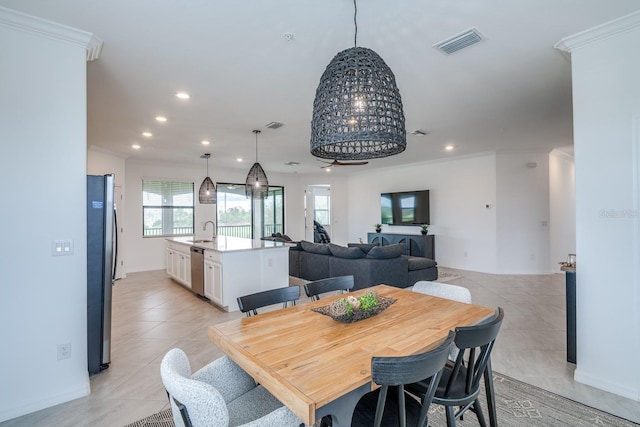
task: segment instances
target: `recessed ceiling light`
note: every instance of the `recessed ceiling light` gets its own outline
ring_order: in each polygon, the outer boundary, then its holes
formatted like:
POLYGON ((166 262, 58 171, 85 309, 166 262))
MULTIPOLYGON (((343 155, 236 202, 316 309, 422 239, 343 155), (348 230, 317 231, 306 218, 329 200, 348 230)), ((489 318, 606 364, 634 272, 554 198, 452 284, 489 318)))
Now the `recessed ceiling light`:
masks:
POLYGON ((331 168, 329 167, 327 168, 325 168, 325 170, 327 173, 331 172, 331 168))
POLYGON ((141 146, 137 144, 133 144, 131 147, 136 150, 138 150, 142 147, 141 146))
POLYGON ((156 121, 161 122, 167 122, 167 118, 163 116, 156 116, 155 119, 156 121))
POLYGON ((144 132, 143 131, 142 136, 149 138, 153 136, 154 135, 150 132, 144 132))
POLYGON ((243 158, 240 158, 240 157, 235 160, 238 162, 243 162, 243 158))
POLYGON ((190 98, 190 95, 188 93, 184 92, 177 92, 175 95, 177 98, 185 100, 190 98))
POLYGON ((210 141, 206 140, 202 140, 201 143, 203 145, 210 145, 210 141))
POLYGON ((452 151, 454 148, 454 146, 450 144, 446 146, 445 145, 445 150, 450 151, 452 151))

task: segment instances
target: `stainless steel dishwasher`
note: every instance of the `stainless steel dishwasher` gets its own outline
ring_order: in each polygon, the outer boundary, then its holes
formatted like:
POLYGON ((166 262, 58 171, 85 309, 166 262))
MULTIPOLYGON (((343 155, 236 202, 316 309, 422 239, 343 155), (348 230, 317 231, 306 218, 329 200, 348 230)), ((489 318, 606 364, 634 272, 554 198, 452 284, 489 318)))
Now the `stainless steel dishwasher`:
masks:
POLYGON ((199 247, 191 246, 191 255, 190 259, 191 267, 191 288, 193 292, 202 297, 204 297, 204 249, 199 247))

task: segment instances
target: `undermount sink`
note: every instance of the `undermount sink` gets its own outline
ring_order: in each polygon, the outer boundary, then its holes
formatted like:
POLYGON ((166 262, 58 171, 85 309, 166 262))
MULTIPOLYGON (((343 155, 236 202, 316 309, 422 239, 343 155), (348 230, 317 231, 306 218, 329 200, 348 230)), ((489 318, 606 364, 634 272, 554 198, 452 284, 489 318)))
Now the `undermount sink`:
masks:
POLYGON ((211 240, 204 239, 201 239, 197 240, 188 240, 194 243, 209 243, 213 241, 211 240))

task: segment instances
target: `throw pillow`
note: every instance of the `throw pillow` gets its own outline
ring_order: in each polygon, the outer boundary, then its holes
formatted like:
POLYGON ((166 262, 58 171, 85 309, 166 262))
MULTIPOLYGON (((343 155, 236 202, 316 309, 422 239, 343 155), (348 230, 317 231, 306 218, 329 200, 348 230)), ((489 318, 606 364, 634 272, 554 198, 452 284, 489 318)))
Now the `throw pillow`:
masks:
POLYGON ((383 246, 377 246, 371 249, 366 256, 366 258, 377 259, 384 259, 395 258, 400 256, 405 253, 405 243, 399 243, 391 245, 383 246))
POLYGON ((323 244, 315 243, 303 240, 301 243, 302 249, 307 252, 321 254, 331 255, 331 252, 328 247, 327 244, 323 244))
POLYGON ((343 247, 329 242, 328 246, 333 256, 341 258, 353 259, 362 258, 366 255, 360 248, 356 247, 343 247))
POLYGON ((365 254, 369 252, 373 247, 375 247, 379 246, 378 244, 352 243, 348 243, 348 247, 356 247, 361 249, 365 254))

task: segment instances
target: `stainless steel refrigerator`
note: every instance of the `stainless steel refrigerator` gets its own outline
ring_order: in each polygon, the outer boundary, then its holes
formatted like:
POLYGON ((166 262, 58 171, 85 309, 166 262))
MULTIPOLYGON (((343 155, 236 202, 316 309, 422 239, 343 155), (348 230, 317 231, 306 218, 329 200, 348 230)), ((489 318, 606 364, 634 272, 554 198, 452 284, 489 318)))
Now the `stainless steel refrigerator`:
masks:
POLYGON ((112 287, 115 281, 115 267, 117 263, 117 219, 114 198, 114 174, 108 174, 103 176, 87 175, 87 296, 88 370, 90 374, 95 374, 108 367, 111 361, 111 325, 112 303, 112 287))

